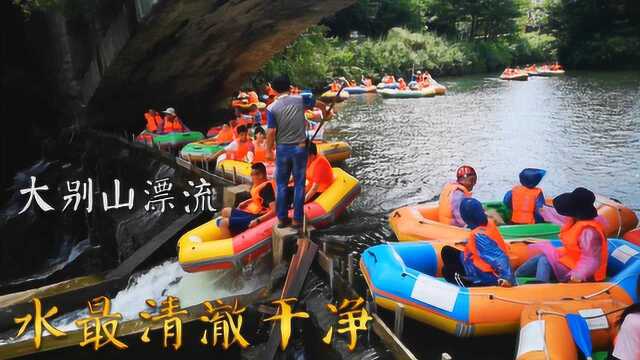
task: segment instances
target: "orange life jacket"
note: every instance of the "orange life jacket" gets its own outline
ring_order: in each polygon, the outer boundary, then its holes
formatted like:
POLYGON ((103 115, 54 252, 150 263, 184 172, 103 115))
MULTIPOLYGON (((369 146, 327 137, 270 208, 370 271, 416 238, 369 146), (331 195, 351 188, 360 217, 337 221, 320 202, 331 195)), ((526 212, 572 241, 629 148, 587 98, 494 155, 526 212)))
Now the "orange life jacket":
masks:
POLYGON ((402 79, 399 82, 399 86, 397 87, 401 90, 403 90, 407 88, 406 81, 405 83, 404 79, 402 79))
POLYGON ((234 132, 232 128, 230 127, 225 128, 223 127, 217 135, 215 139, 217 143, 229 143, 233 140, 234 136, 234 132))
POLYGON ((267 213, 268 209, 265 205, 260 193, 267 185, 271 184, 271 185, 275 193, 275 185, 273 181, 266 181, 260 184, 252 186, 250 193, 251 200, 248 204, 244 210, 252 214, 257 215, 267 213))
POLYGON ((330 89, 332 92, 336 92, 336 94, 339 90, 339 87, 337 83, 336 84, 335 82, 331 84, 330 89))
POLYGON ((471 193, 464 186, 457 183, 447 183, 444 187, 440 195, 439 202, 439 208, 438 212, 439 218, 439 222, 449 225, 451 225, 453 220, 453 215, 451 205, 451 196, 455 190, 459 190, 463 191, 465 197, 470 197, 471 193))
POLYGON ((390 76, 386 76, 388 77, 385 77, 384 82, 389 84, 395 82, 395 81, 394 77, 390 76))
POLYGON ((536 187, 531 189, 521 185, 517 185, 512 188, 512 212, 511 221, 515 224, 535 224, 535 216, 536 200, 542 192, 542 190, 536 187))
POLYGON ((558 261, 570 269, 574 269, 579 261, 582 251, 579 245, 579 239, 582 231, 589 227, 594 228, 598 233, 602 241, 600 266, 593 275, 595 281, 601 281, 605 279, 607 266, 608 254, 608 242, 602 224, 595 220, 579 220, 572 224, 569 224, 562 229, 560 233, 560 239, 563 244, 563 248, 558 250, 561 256, 558 261))
POLYGON ((489 272, 495 274, 495 270, 486 262, 479 255, 476 244, 476 234, 483 234, 487 236, 496 243, 503 252, 508 255, 509 249, 493 220, 489 219, 486 226, 479 226, 472 230, 468 237, 468 241, 464 250, 465 258, 471 258, 474 266, 484 272, 489 272))
POLYGON ((160 125, 162 119, 160 115, 158 114, 154 115, 147 111, 144 115, 145 118, 147 123, 146 128, 149 131, 153 132, 157 131, 157 130, 160 125))
POLYGON ((243 161, 245 158, 250 149, 250 145, 251 143, 250 141, 242 142, 236 140, 237 142, 237 146, 235 151, 228 151, 226 155, 226 159, 232 160, 243 161))
POLYGON ((184 132, 185 130, 180 120, 177 117, 173 120, 169 120, 166 117, 164 121, 163 132, 167 133, 176 132, 184 132))
MULTIPOLYGON (((328 169, 332 169, 331 165, 325 157, 321 155, 317 155, 313 162, 309 164, 307 169, 306 174, 307 179, 313 179, 315 175, 316 171, 322 168, 328 169)), ((325 183, 320 183, 318 187, 317 192, 321 193, 325 191, 330 187, 333 182, 333 172, 332 175, 332 181, 325 183)))
POLYGON ((266 159, 267 152, 267 148, 266 141, 264 144, 260 145, 257 141, 253 141, 254 151, 254 156, 253 163, 263 162, 267 162, 267 157, 266 159))

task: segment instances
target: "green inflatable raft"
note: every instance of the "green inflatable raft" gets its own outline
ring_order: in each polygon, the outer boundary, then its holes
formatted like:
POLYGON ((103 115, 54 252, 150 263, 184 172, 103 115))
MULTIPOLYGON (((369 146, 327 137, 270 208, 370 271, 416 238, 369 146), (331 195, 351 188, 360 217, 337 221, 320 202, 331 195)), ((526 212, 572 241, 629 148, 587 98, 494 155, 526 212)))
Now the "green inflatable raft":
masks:
MULTIPOLYGON (((527 237, 547 239, 557 239, 560 231, 560 226, 550 223, 539 223, 541 224, 521 225, 502 225, 498 227, 500 232, 505 239, 525 238, 527 237)), ((504 219, 511 219, 511 211, 500 201, 491 201, 489 202, 484 202, 483 205, 487 211, 494 210, 504 219)))
POLYGON ((207 161, 205 162, 215 161, 219 155, 223 154, 226 144, 219 144, 213 143, 210 139, 206 139, 198 142, 190 143, 186 145, 181 149, 180 153, 180 157, 186 160, 193 161, 207 161))
POLYGON ((177 132, 159 135, 153 137, 153 144, 163 149, 178 149, 183 146, 187 144, 201 140, 205 137, 201 132, 193 131, 187 132, 177 132))

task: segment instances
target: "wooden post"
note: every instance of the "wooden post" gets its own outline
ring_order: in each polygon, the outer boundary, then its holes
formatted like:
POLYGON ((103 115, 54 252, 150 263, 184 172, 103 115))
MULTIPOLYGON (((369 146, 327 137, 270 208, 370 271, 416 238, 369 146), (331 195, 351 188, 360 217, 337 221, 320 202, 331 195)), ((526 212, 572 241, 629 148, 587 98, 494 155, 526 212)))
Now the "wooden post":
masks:
POLYGON ((396 303, 395 310, 394 328, 394 332, 397 338, 401 340, 404 324, 404 319, 405 307, 404 305, 400 303, 396 303))
POLYGON ((353 267, 354 253, 350 253, 348 256, 347 261, 347 280, 349 285, 353 287, 353 283, 354 275, 353 273, 354 271, 353 267))
POLYGON ((282 262, 284 254, 284 246, 286 241, 292 239, 294 240, 298 238, 298 231, 290 227, 278 228, 277 222, 273 224, 272 233, 272 249, 273 263, 274 267, 282 262))

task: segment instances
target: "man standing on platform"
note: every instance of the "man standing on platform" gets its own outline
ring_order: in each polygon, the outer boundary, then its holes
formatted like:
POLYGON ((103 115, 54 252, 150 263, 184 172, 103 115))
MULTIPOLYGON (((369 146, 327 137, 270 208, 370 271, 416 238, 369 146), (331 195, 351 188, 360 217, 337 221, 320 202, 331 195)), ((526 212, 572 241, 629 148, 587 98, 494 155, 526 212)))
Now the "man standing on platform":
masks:
POLYGON ((324 112, 325 106, 318 101, 318 105, 310 92, 302 95, 289 95, 290 83, 288 76, 284 75, 278 77, 271 83, 272 87, 278 94, 273 103, 267 107, 267 160, 273 160, 273 150, 275 146, 276 170, 274 177, 276 182, 276 209, 278 220, 278 227, 283 228, 291 225, 295 228, 300 228, 303 222, 304 212, 305 183, 307 162, 305 109, 311 109, 315 106, 319 106, 324 112), (293 207, 293 223, 288 216, 288 209, 291 202, 288 198, 288 185, 291 174, 293 176, 294 184, 293 207))

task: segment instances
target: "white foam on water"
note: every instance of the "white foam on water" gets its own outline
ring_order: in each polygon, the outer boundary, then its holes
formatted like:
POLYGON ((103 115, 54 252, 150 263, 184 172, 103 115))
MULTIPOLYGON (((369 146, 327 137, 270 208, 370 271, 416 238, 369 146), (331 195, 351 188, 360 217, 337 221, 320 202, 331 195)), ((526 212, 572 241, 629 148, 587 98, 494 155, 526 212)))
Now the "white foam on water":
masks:
MULTIPOLYGON (((174 296, 180 299, 180 304, 183 308, 199 304, 207 300, 211 301, 221 298, 250 293, 264 285, 268 280, 269 273, 264 267, 259 265, 250 276, 242 276, 239 272, 221 271, 211 271, 196 273, 188 273, 182 270, 178 262, 173 260, 165 262, 142 273, 134 274, 130 279, 126 288, 117 293, 115 297, 111 299, 111 313, 119 313, 123 316, 120 322, 139 318, 139 312, 144 310, 153 311, 146 306, 145 300, 154 299, 158 305, 168 296, 174 296)), ((86 308, 63 314, 56 314, 54 320, 49 322, 61 331, 67 332, 79 330, 74 321, 83 318, 89 314, 86 308)), ((0 345, 21 341, 33 338, 33 329, 31 325, 29 330, 19 338, 11 337, 0 339, 0 345)), ((51 306, 56 305, 60 308, 60 304, 46 304, 43 311, 47 311, 51 306)), ((43 336, 50 335, 46 328, 43 332, 43 336)))

